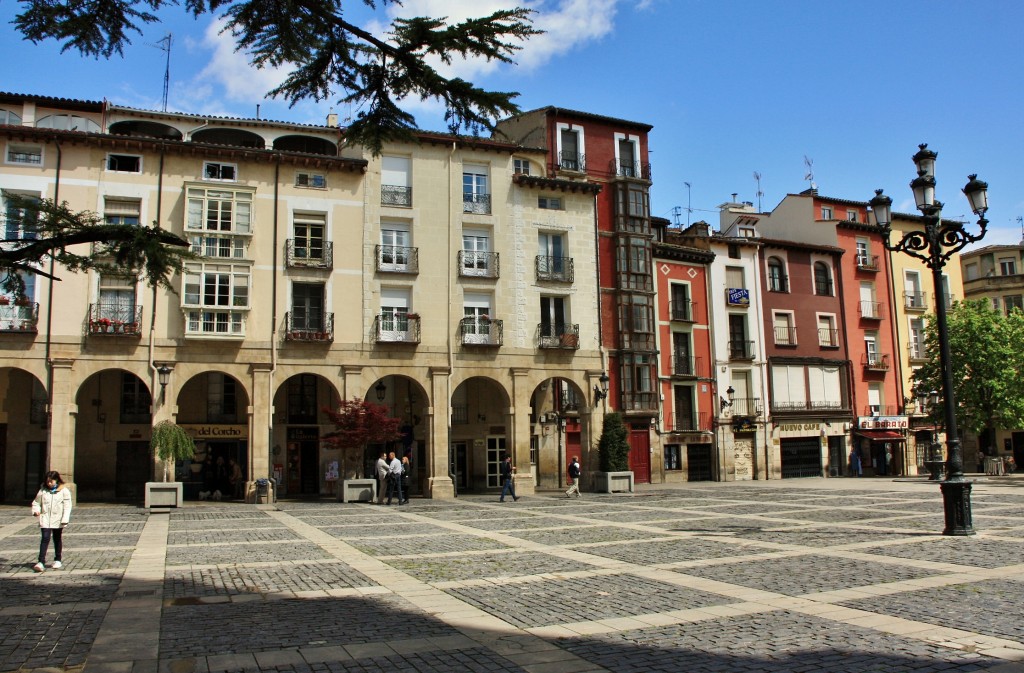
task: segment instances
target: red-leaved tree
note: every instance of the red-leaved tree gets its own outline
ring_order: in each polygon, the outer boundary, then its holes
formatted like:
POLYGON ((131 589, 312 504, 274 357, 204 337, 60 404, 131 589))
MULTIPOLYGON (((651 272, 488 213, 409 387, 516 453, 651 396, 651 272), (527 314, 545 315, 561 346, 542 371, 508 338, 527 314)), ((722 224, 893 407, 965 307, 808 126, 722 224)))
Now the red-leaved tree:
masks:
POLYGON ((324 407, 324 412, 336 428, 323 436, 324 443, 340 449, 342 456, 341 472, 343 480, 358 477, 356 471, 361 464, 367 445, 371 443, 381 443, 401 439, 400 420, 389 416, 389 408, 384 405, 354 398, 350 400, 342 400, 337 411, 324 407), (353 465, 351 474, 348 467, 350 461, 353 465))

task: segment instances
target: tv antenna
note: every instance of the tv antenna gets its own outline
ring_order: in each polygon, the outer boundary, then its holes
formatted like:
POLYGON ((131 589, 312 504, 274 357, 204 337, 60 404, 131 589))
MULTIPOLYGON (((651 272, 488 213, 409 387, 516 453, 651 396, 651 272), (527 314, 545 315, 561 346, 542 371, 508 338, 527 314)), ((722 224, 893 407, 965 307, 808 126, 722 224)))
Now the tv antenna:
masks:
POLYGON ((807 156, 805 154, 803 159, 805 166, 806 170, 804 180, 808 180, 811 189, 816 189, 816 185, 814 181, 813 168, 813 160, 807 156))
POLYGON ((167 35, 155 44, 148 45, 158 48, 166 53, 166 58, 165 71, 163 80, 162 103, 162 111, 167 112, 167 106, 169 86, 169 67, 172 42, 172 34, 168 33, 167 35))
POLYGON ((691 182, 683 182, 687 189, 687 196, 688 200, 687 211, 687 227, 691 226, 690 225, 690 217, 693 211, 691 205, 691 182))
POLYGON ((1022 238, 1021 242, 1024 246, 1024 217, 1020 216, 1017 216, 1016 219, 1017 224, 1021 227, 1022 233, 1022 238))
POLYGON ((673 226, 679 227, 680 223, 680 215, 682 210, 680 206, 673 206, 671 210, 673 218, 673 226))
POLYGON ((756 194, 757 198, 758 206, 758 213, 762 212, 762 198, 764 194, 761 188, 761 180, 762 176, 760 172, 754 170, 753 175, 756 182, 757 188, 756 194))

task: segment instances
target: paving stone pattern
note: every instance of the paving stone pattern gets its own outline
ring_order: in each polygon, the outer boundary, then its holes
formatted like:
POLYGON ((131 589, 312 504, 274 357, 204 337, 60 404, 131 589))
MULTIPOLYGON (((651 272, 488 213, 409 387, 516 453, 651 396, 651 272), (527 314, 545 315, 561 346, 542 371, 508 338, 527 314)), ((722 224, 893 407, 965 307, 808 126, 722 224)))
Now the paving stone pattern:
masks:
POLYGON ((270 506, 202 502, 152 517, 136 507, 83 504, 76 508, 66 539, 65 568, 32 573, 39 532, 24 506, 0 508, 0 673, 214 672, 253 673, 448 672, 671 672, 925 673, 934 671, 1024 673, 1024 481, 975 484, 975 537, 942 537, 941 498, 934 484, 864 478, 641 487, 636 494, 593 495, 568 501, 559 491, 499 504, 496 495, 463 495, 454 501, 414 501, 400 508, 326 501, 280 502, 270 506), (146 632, 121 634, 133 610, 137 610, 146 632))

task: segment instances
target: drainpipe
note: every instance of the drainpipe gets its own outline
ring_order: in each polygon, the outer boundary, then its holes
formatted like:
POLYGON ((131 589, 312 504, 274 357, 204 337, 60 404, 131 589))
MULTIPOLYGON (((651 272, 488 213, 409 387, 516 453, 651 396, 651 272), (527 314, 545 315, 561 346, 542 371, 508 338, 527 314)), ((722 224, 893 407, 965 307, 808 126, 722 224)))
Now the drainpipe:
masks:
MULTIPOLYGON (((453 468, 452 444, 451 437, 452 430, 451 419, 451 384, 454 367, 454 347, 450 326, 447 335, 447 355, 448 365, 447 382, 448 386, 447 391, 448 399, 445 400, 445 407, 449 410, 445 413, 448 434, 446 452, 448 456, 448 472, 453 484, 453 493, 457 498, 457 475, 453 468)), ((451 196, 453 185, 453 164, 454 154, 457 148, 457 141, 453 140, 449 158, 448 189, 448 255, 450 264, 450 254, 453 249, 454 219, 452 215, 451 196)), ((447 275, 447 295, 449 299, 448 306, 447 324, 451 326, 451 321, 453 301, 452 293, 453 289, 452 275, 450 271, 447 275)), ((438 400, 434 400, 435 408, 438 400)), ((436 411, 434 417, 436 423, 436 411)))
MULTIPOLYGON (((279 226, 279 200, 280 172, 281 158, 279 153, 275 165, 273 221, 272 291, 271 296, 272 317, 271 324, 271 365, 268 377, 268 395, 269 405, 268 409, 273 407, 274 395, 274 376, 276 372, 278 353, 277 289, 278 281, 278 264, 279 246, 278 242, 279 226)), ((271 412, 268 427, 268 449, 271 453, 268 459, 268 477, 273 476, 273 457, 272 448, 274 444, 274 414, 271 412)), ((321 319, 326 320, 326 314, 321 319)), ((249 461, 251 470, 252 461, 249 461)))
POLYGON ((205 128, 209 126, 209 120, 204 120, 201 125, 190 130, 185 134, 183 140, 188 141, 192 141, 192 135, 196 132, 205 128))
MULTIPOLYGON (((151 390, 155 391, 158 380, 158 373, 155 364, 155 328, 156 314, 157 288, 155 284, 151 288, 151 315, 149 328, 148 349, 148 363, 151 375, 151 390)), ((155 227, 160 228, 162 213, 162 191, 166 145, 161 142, 160 149, 156 205, 156 216, 155 227)))
MULTIPOLYGON (((46 444, 46 465, 50 466, 52 450, 52 419, 53 397, 53 364, 51 358, 52 332, 53 299, 54 283, 54 260, 52 254, 50 258, 49 271, 50 276, 47 293, 47 323, 45 339, 45 348, 44 359, 47 372, 46 390, 47 394, 47 406, 46 410, 49 439, 46 444)), ((59 203, 60 178, 62 165, 62 151, 59 141, 54 137, 54 143, 57 153, 57 163, 55 168, 54 203, 59 203)))

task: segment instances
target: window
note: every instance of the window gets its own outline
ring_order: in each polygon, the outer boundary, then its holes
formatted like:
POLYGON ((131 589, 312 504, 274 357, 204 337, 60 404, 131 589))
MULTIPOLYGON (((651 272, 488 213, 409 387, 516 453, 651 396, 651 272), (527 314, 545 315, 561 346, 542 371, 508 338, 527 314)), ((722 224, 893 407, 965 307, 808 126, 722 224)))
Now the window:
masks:
POLYGON ((739 289, 746 288, 744 269, 743 267, 736 267, 730 266, 726 268, 726 287, 739 289))
POLYGON ((406 288, 386 288, 381 288, 380 340, 385 341, 404 341, 409 329, 408 315, 410 304, 410 290, 406 288))
POLYGON ((43 150, 42 146, 21 144, 10 143, 7 145, 6 158, 6 162, 12 164, 18 164, 41 165, 43 162, 43 150))
POLYGON ((317 376, 310 374, 300 374, 288 378, 287 395, 287 415, 289 424, 315 424, 317 420, 317 414, 319 407, 317 399, 317 376))
POLYGON ((530 175, 530 161, 526 159, 514 158, 513 161, 513 169, 515 174, 530 175))
POLYGON ((878 351, 878 344, 877 346, 878 337, 877 332, 866 332, 864 336, 865 349, 867 357, 866 361, 869 366, 877 365, 880 361, 881 357, 878 351))
POLYGON ((139 200, 104 197, 104 220, 106 224, 125 225, 140 225, 141 202, 139 200))
POLYGON ((581 172, 586 171, 583 128, 579 126, 557 123, 558 133, 558 167, 562 170, 581 172))
POLYGON ((410 157, 384 156, 382 160, 381 179, 381 201, 383 205, 406 207, 412 205, 411 167, 411 161, 410 157))
POLYGON ((98 283, 98 305, 93 317, 96 320, 107 320, 124 324, 136 323, 136 281, 109 274, 101 274, 98 283))
POLYGON ((569 260, 564 256, 565 244, 565 238, 563 234, 549 233, 538 233, 538 242, 537 272, 540 279, 571 281, 572 277, 569 271, 569 260))
POLYGON ((0 125, 21 125, 22 119, 19 115, 14 112, 0 108, 0 125))
POLYGON ((185 227, 187 231, 225 232, 235 234, 247 235, 252 233, 252 202, 255 194, 250 190, 241 190, 188 187, 187 192, 188 204, 185 227))
POLYGON ((214 372, 207 375, 207 421, 213 423, 237 423, 237 393, 235 380, 229 376, 221 373, 214 372))
POLYGON ((230 164, 213 162, 205 162, 203 169, 203 179, 214 181, 234 181, 237 179, 236 174, 237 168, 234 164, 230 164))
POLYGON ((1020 311, 1024 310, 1024 303, 1022 303, 1022 295, 1014 295, 1012 296, 1007 296, 1003 297, 1003 303, 1006 314, 1008 315, 1015 310, 1020 311))
POLYGON ((567 333, 566 327, 568 322, 567 311, 567 303, 565 298, 557 296, 540 296, 540 337, 542 341, 549 339, 557 339, 567 333))
POLYGON ((856 222, 858 217, 856 210, 846 210, 846 222, 856 222))
POLYGON ((654 322, 653 307, 649 296, 637 294, 625 294, 620 297, 619 316, 619 325, 623 348, 629 348, 641 350, 654 350, 654 322))
POLYGON ((681 446, 677 444, 666 444, 664 452, 664 467, 666 471, 682 471, 681 450, 681 446))
POLYGON ((807 387, 805 381, 805 367, 801 365, 773 365, 771 373, 772 395, 772 407, 777 410, 803 410, 807 408, 807 387))
POLYGON ((1012 258, 1001 258, 999 261, 1000 275, 1004 276, 1015 275, 1016 271, 1015 260, 1012 258))
POLYGON ((969 263, 965 265, 965 280, 974 280, 979 278, 979 268, 977 263, 969 263))
POLYGON ((38 236, 37 221, 39 212, 31 205, 38 198, 38 194, 15 193, 4 190, 1 194, 3 198, 5 219, 4 226, 6 240, 35 240, 38 236), (22 203, 16 203, 10 196, 21 197, 22 203))
POLYGON ((475 276, 488 276, 490 257, 490 246, 488 232, 481 230, 464 230, 463 237, 463 254, 462 275, 475 276))
POLYGON ((905 270, 904 275, 904 283, 905 307, 909 309, 917 309, 922 310, 926 308, 925 301, 925 296, 921 289, 921 282, 920 275, 917 271, 905 270))
POLYGON ((670 286, 671 316, 671 320, 694 321, 693 305, 690 299, 690 288, 688 284, 682 283, 672 283, 670 286))
POLYGON ((833 296, 833 288, 830 268, 827 264, 819 261, 814 263, 813 270, 814 278, 815 294, 823 296, 833 296))
POLYGON ((836 328, 836 317, 831 315, 818 315, 817 319, 818 329, 818 342, 820 347, 833 348, 838 347, 838 332, 836 328))
POLYGON ((993 310, 994 310, 998 311, 1000 307, 1000 301, 998 297, 991 297, 992 305, 993 310))
POLYGON ((921 359, 925 357, 925 321, 921 318, 912 318, 909 323, 909 357, 913 359, 921 359))
POLYGON ((684 332, 672 332, 672 374, 679 376, 696 376, 695 363, 692 355, 691 338, 691 334, 684 332))
POLYGON ((869 282, 862 282, 859 289, 860 295, 860 312, 862 317, 876 319, 881 319, 880 304, 875 300, 876 296, 874 284, 869 282))
POLYGON ((620 288, 625 289, 648 291, 652 289, 651 257, 652 251, 649 241, 645 238, 637 236, 628 236, 619 238, 617 246, 617 270, 620 288))
POLYGON ((293 216, 294 246, 294 255, 296 260, 311 262, 325 262, 326 215, 322 214, 296 212, 293 216))
POLYGON ((616 174, 620 176, 635 178, 640 176, 640 168, 639 137, 635 135, 626 136, 625 134, 615 133, 616 167, 616 174))
POLYGON ((325 174, 305 172, 297 172, 295 176, 295 186, 303 188, 326 189, 326 178, 325 174))
POLYGON ((784 312, 773 312, 774 341, 776 345, 797 345, 794 323, 794 317, 792 313, 784 312))
POLYGON ((777 257, 771 257, 768 261, 768 280, 769 290, 775 292, 788 292, 788 284, 783 261, 777 257))
POLYGON ((821 206, 821 220, 829 220, 833 219, 833 208, 829 206, 821 206))
POLYGON ((290 329, 299 331, 318 332, 324 331, 324 323, 325 289, 322 283, 297 283, 292 284, 291 321, 290 329))
POLYGON ((410 246, 410 234, 408 225, 403 223, 387 222, 381 222, 381 250, 380 269, 388 271, 407 271, 409 268, 411 247, 410 246))
POLYGON ((653 360, 653 356, 636 354, 622 354, 622 360, 623 410, 651 408, 655 405, 653 360))
POLYGON ((543 209, 562 210, 562 199, 557 197, 550 197, 540 196, 538 199, 538 208, 543 209))
POLYGON ((842 398, 842 391, 846 388, 842 383, 841 367, 830 365, 812 365, 806 366, 809 389, 809 401, 811 409, 841 409, 845 407, 842 398))
POLYGON ((97 123, 89 119, 77 115, 63 114, 53 114, 39 119, 36 123, 36 128, 47 128, 52 129, 96 133, 100 133, 100 128, 97 123))
POLYGON ((465 293, 464 298, 464 319, 462 323, 462 335, 465 343, 489 343, 492 329, 491 321, 493 316, 491 309, 491 296, 477 293, 465 293))
POLYGON ((244 314, 249 308, 250 267, 241 265, 221 264, 188 264, 185 269, 184 280, 183 306, 186 310, 186 335, 211 335, 244 336, 244 314))
POLYGON ((487 214, 491 213, 490 195, 488 184, 488 167, 484 165, 465 164, 463 168, 463 183, 464 213, 487 214))
POLYGON ((694 398, 694 386, 673 386, 674 418, 673 429, 677 431, 698 431, 702 429, 698 425, 695 411, 694 398))
POLYGON ((747 323, 746 316, 741 314, 730 314, 728 317, 729 329, 729 354, 731 359, 753 359, 752 342, 747 339, 747 323))
POLYGON ((142 157, 134 155, 112 154, 107 155, 107 162, 106 167, 108 171, 135 173, 141 173, 142 157))
POLYGON ((728 246, 727 254, 730 259, 740 259, 741 257, 740 249, 739 245, 731 242, 728 246))
POLYGON ((859 267, 865 267, 869 266, 871 261, 870 254, 870 246, 869 241, 865 238, 858 237, 855 242, 856 248, 856 265, 859 267))
POLYGON ((122 372, 121 381, 120 410, 120 424, 147 424, 151 422, 151 410, 152 400, 148 388, 141 379, 133 374, 126 372, 122 372))
POLYGON ((868 407, 867 411, 870 415, 877 416, 882 414, 882 388, 880 383, 870 383, 868 390, 868 407))

